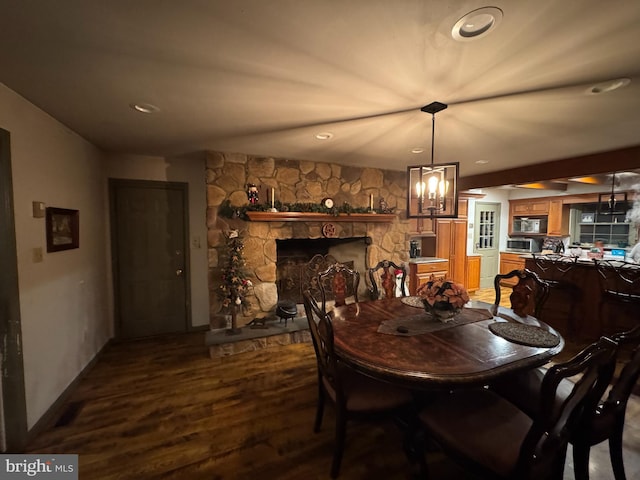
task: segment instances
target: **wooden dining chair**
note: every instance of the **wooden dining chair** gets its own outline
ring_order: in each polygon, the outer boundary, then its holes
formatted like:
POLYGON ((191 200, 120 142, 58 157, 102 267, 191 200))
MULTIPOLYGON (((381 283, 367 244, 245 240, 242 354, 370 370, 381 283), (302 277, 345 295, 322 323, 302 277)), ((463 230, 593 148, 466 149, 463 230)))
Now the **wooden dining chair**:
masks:
POLYGON ((494 279, 495 298, 494 307, 500 306, 501 296, 501 281, 515 278, 519 279, 514 287, 510 296, 511 306, 512 310, 518 315, 523 317, 530 313, 539 318, 543 307, 549 295, 549 285, 534 272, 527 269, 517 269, 508 273, 496 275, 494 279))
POLYGON ((387 298, 392 298, 396 297, 396 271, 402 271, 400 293, 402 297, 407 297, 406 285, 407 271, 404 265, 400 266, 393 262, 388 260, 382 260, 375 266, 368 269, 368 274, 371 286, 370 289, 370 295, 372 299, 387 298))
POLYGON ((569 331, 572 336, 575 336, 579 330, 579 325, 577 325, 577 318, 575 314, 576 306, 580 304, 582 300, 582 289, 571 280, 571 273, 578 265, 578 256, 573 257, 560 254, 544 254, 544 255, 533 253, 532 255, 536 273, 546 282, 549 288, 549 297, 556 295, 562 295, 561 300, 553 304, 557 306, 568 305, 568 311, 558 312, 556 313, 567 316, 569 331))
POLYGON ((360 273, 356 270, 350 268, 346 265, 342 263, 336 262, 323 271, 319 272, 317 276, 317 284, 320 290, 323 312, 327 312, 327 303, 332 300, 335 306, 340 306, 350 302, 355 303, 359 302, 358 295, 358 291, 360 279, 360 273))
POLYGON ((532 479, 562 480, 568 441, 576 426, 576 413, 585 408, 591 408, 595 402, 593 392, 603 369, 608 368, 615 353, 615 343, 606 337, 585 349, 568 362, 555 365, 549 368, 540 385, 538 413, 531 417, 525 412, 490 389, 460 390, 440 396, 424 408, 419 416, 428 436, 434 440, 450 457, 468 469, 484 478, 523 480, 532 479), (580 374, 563 402, 557 402, 557 391, 562 381, 580 374))
POLYGON ((325 401, 328 398, 334 403, 336 411, 335 438, 333 458, 330 473, 332 478, 337 478, 339 474, 345 443, 347 421, 356 418, 366 418, 370 419, 399 413, 403 410, 415 410, 413 406, 413 398, 410 391, 395 387, 390 384, 381 382, 361 374, 339 361, 335 354, 332 322, 328 314, 321 310, 309 290, 303 292, 304 305, 317 361, 318 387, 318 398, 316 415, 314 425, 314 432, 319 432, 322 423, 325 401))
MULTIPOLYGON (((617 344, 616 355, 613 359, 609 368, 603 370, 599 385, 593 392, 599 399, 595 407, 581 412, 576 428, 569 440, 573 447, 573 461, 576 480, 589 480, 589 466, 590 448, 606 440, 609 444, 609 453, 614 474, 616 480, 626 480, 622 451, 622 444, 627 402, 640 375, 640 325, 629 331, 616 334, 610 338, 617 344), (632 350, 627 361, 623 362, 623 367, 606 395, 606 391, 614 372, 616 360, 620 363, 620 357, 630 348, 632 350)), ((539 368, 519 374, 491 386, 492 389, 530 415, 535 416, 539 407, 539 394, 541 382, 546 370, 539 368)), ((569 380, 565 380, 557 392, 558 403, 564 401, 571 390, 573 383, 569 380)))

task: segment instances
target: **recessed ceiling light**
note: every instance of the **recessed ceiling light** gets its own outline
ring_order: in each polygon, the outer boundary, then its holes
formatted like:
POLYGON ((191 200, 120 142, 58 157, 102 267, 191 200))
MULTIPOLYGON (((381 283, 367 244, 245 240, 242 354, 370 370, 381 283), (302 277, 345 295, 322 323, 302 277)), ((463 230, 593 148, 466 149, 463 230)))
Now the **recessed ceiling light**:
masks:
POLYGON ((411 150, 411 153, 415 154, 419 154, 424 152, 424 148, 420 147, 416 147, 411 150))
POLYGON ((129 105, 133 109, 141 113, 145 113, 149 114, 156 113, 160 111, 160 108, 152 104, 146 103, 133 103, 129 105))
POLYGON ((315 135, 315 137, 316 139, 321 140, 328 140, 332 138, 333 136, 334 135, 330 132, 321 132, 315 135))
POLYGON ((588 94, 598 94, 610 92, 624 87, 628 85, 632 80, 628 78, 620 78, 600 83, 590 87, 587 91, 588 94))
POLYGON ((457 21, 452 30, 451 34, 454 39, 460 41, 467 41, 474 40, 489 33, 492 30, 501 22, 504 13, 499 8, 493 7, 484 7, 470 12, 457 21))
POLYGON ((478 164, 485 164, 489 163, 489 160, 486 160, 482 159, 480 160, 476 160, 475 163, 478 164))

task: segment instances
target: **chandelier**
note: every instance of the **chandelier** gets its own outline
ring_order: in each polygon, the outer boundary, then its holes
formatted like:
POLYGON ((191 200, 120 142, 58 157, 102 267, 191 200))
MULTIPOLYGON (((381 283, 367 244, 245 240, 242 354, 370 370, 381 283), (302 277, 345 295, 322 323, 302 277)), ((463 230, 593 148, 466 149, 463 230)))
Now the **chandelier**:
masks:
POLYGON ((447 105, 439 102, 434 102, 421 108, 421 111, 432 114, 431 147, 431 163, 426 165, 409 166, 407 170, 408 186, 408 203, 407 207, 408 217, 413 218, 428 217, 455 218, 458 214, 458 177, 459 163, 455 162, 443 164, 434 164, 435 114, 447 108, 447 105))

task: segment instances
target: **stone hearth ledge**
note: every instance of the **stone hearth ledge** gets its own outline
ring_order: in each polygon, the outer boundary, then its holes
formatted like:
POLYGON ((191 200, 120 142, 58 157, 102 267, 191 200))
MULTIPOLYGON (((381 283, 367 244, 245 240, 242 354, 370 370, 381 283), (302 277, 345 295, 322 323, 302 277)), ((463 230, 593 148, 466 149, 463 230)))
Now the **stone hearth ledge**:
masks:
POLYGON ((268 328, 252 328, 248 326, 242 327, 240 334, 229 335, 224 331, 210 331, 206 333, 205 343, 209 348, 210 358, 214 359, 271 347, 300 343, 311 343, 311 338, 306 317, 298 317, 288 321, 286 328, 283 321, 267 321, 268 328))

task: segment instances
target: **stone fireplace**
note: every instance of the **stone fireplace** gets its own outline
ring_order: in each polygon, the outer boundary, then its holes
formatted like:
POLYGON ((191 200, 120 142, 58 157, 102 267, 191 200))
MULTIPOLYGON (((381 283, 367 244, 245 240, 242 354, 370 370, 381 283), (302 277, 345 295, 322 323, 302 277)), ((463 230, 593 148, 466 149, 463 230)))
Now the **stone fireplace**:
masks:
POLYGON ((220 283, 222 250, 225 246, 225 232, 236 228, 244 242, 244 257, 248 274, 254 285, 237 321, 240 327, 255 319, 273 316, 279 296, 296 291, 295 285, 282 290, 283 270, 296 269, 290 265, 304 262, 302 253, 329 253, 340 261, 354 260, 354 266, 361 274, 361 295, 366 295, 365 269, 385 258, 399 263, 408 261, 409 226, 406 217, 406 173, 368 168, 350 167, 327 163, 257 157, 247 155, 209 152, 206 165, 208 249, 208 276, 210 307, 210 323, 212 329, 225 328, 220 299, 217 293, 220 283), (297 220, 293 221, 249 221, 224 217, 219 214, 219 206, 228 199, 232 206, 240 207, 248 204, 247 187, 250 183, 259 187, 259 202, 265 202, 269 189, 275 189, 275 198, 285 204, 302 203, 320 203, 323 198, 332 197, 338 206, 346 202, 353 207, 368 207, 372 194, 376 204, 383 198, 396 215, 389 221, 370 222, 361 218, 351 222, 348 215, 337 218, 328 215, 320 221, 297 220), (331 224, 331 238, 326 237, 325 224, 331 224), (279 259, 279 249, 289 250, 284 259, 279 259))

